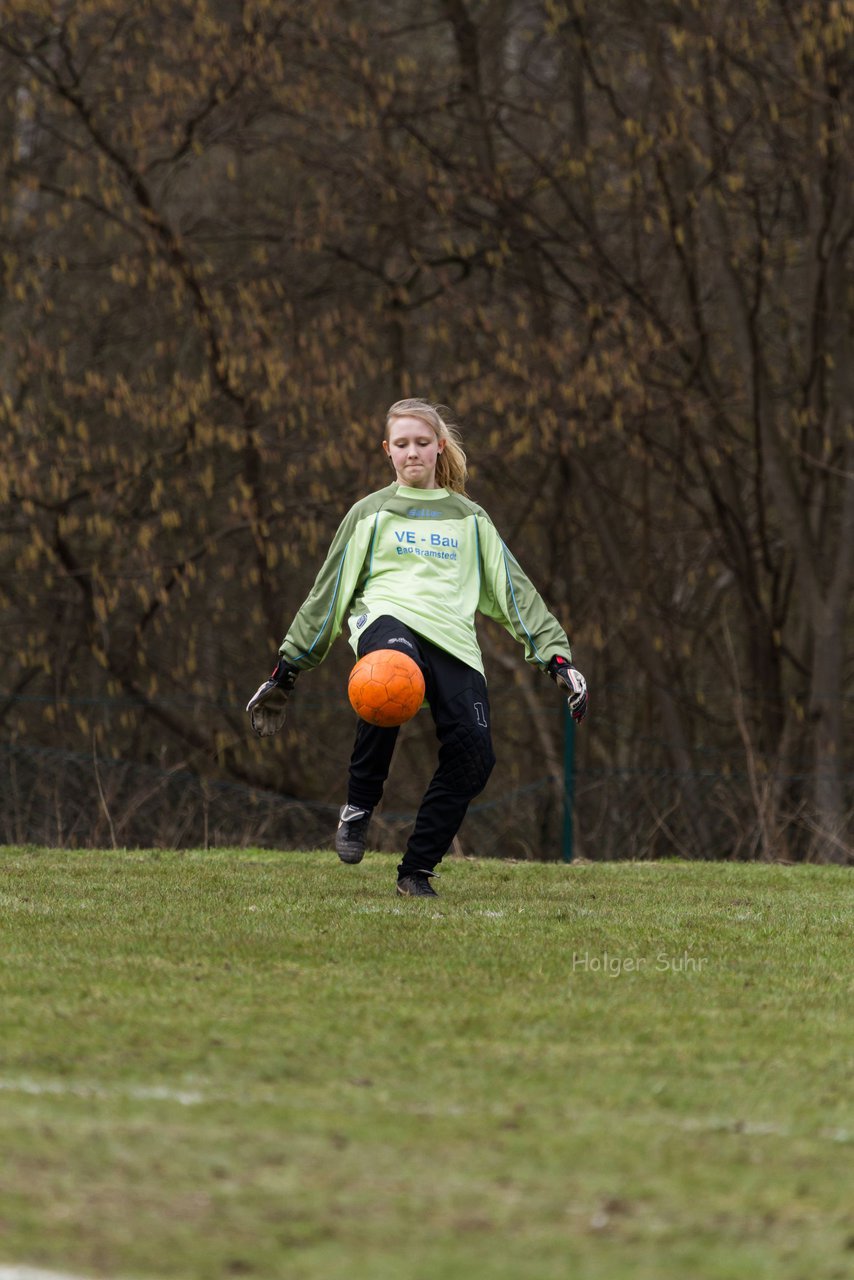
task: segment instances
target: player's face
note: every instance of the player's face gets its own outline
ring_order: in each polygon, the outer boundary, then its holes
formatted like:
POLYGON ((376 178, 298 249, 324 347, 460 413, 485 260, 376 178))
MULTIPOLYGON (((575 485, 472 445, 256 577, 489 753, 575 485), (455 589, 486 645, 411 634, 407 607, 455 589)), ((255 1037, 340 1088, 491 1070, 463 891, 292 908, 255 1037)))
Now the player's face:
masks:
POLYGON ((444 441, 439 440, 431 426, 418 418, 403 416, 394 419, 388 429, 387 438, 382 445, 391 460, 399 483, 411 487, 426 489, 436 489, 436 465, 438 457, 444 447, 444 441))

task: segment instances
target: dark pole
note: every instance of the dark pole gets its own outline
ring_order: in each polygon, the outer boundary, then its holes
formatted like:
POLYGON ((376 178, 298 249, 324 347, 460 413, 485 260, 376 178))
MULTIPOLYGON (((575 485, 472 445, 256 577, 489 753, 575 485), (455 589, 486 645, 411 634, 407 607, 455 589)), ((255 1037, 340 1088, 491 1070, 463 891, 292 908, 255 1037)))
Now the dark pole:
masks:
POLYGON ((564 800, 562 849, 564 862, 571 862, 573 858, 573 820, 575 773, 575 723, 569 711, 568 705, 564 704, 565 731, 564 736, 564 800))

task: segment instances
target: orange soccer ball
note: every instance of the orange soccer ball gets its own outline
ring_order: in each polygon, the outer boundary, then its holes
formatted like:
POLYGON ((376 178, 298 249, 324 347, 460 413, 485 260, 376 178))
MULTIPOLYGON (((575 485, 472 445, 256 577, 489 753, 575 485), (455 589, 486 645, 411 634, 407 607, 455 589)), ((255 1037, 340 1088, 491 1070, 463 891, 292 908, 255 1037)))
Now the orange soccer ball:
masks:
POLYGON ((417 664, 407 655, 392 649, 384 649, 366 654, 353 668, 348 681, 348 693, 351 704, 359 717, 371 724, 382 727, 399 726, 413 717, 422 704, 425 690, 424 678, 417 664))

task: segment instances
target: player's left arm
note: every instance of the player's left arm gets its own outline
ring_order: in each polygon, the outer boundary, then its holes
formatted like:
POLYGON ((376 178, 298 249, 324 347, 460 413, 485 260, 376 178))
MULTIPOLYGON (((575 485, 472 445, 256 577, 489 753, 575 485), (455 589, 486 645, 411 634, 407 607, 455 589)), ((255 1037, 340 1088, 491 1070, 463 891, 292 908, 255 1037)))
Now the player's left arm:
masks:
POLYGON ((545 671, 559 684, 568 690, 567 700, 572 717, 579 722, 586 715, 588 699, 586 681, 573 663, 570 644, 565 632, 500 536, 489 518, 479 513, 476 517, 481 561, 481 584, 478 608, 480 612, 499 621, 524 648, 527 661, 545 671))

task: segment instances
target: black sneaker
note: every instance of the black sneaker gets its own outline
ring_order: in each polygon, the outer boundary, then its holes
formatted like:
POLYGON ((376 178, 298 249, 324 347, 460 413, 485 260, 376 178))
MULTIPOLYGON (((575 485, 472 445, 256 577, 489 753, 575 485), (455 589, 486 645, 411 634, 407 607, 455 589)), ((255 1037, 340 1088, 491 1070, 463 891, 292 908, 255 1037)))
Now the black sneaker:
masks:
POLYGON ((358 864, 365 854, 366 841, 372 810, 346 804, 340 810, 338 827, 335 838, 335 847, 341 861, 348 864, 358 864))
POLYGON ((421 896, 434 897, 438 896, 430 882, 430 876, 435 873, 417 872, 409 875, 401 876, 397 882, 397 894, 401 896, 421 896))

